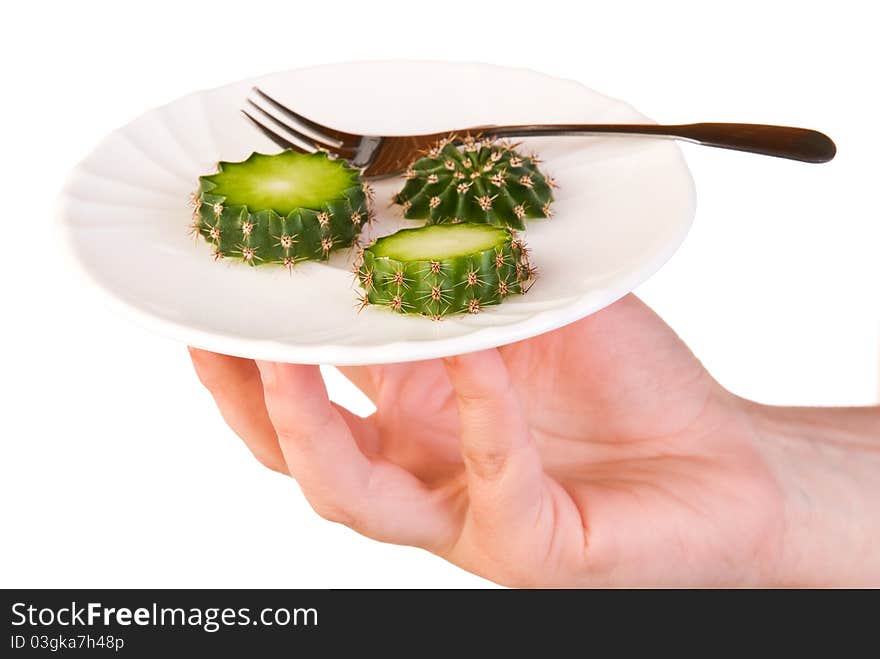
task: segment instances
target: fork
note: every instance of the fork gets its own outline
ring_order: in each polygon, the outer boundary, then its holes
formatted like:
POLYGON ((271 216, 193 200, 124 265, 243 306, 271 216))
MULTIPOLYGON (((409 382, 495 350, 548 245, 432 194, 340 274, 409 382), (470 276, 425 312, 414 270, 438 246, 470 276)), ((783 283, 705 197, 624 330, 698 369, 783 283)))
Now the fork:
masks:
POLYGON ((828 136, 815 130, 793 127, 753 124, 723 123, 701 123, 678 125, 634 124, 597 124, 487 125, 420 135, 392 135, 382 136, 353 134, 323 125, 294 111, 255 86, 241 111, 262 133, 279 146, 302 152, 324 150, 333 155, 349 160, 351 164, 362 169, 365 179, 378 179, 401 173, 420 155, 441 139, 447 138, 455 142, 463 135, 479 135, 486 138, 620 134, 675 138, 709 146, 736 150, 813 163, 829 162, 836 154, 836 146, 828 136))

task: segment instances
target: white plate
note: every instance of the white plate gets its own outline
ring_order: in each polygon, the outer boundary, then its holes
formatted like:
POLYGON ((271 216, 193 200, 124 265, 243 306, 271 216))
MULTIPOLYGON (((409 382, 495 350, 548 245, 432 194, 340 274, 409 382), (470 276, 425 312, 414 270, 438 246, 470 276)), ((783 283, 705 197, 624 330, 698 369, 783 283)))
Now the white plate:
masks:
MULTIPOLYGON (((335 254, 329 263, 300 263, 291 275, 285 269, 212 261, 209 245, 187 235, 190 218, 189 198, 200 174, 212 172, 218 160, 239 161, 254 151, 271 153, 279 151, 237 112, 253 83, 305 115, 347 131, 374 134, 424 133, 491 123, 645 122, 649 120, 627 105, 572 82, 529 71, 474 64, 430 62, 358 62, 289 71, 189 95, 145 114, 110 135, 73 171, 60 197, 60 217, 65 245, 77 266, 117 309, 143 325, 194 346, 234 355, 299 363, 364 364, 435 358, 505 344, 557 328, 610 304, 656 272, 681 244, 694 218, 695 194, 692 179, 677 144, 670 140, 624 137, 541 138, 527 140, 521 149, 540 153, 544 169, 558 180, 554 219, 531 221, 524 236, 541 274, 529 292, 474 315, 457 316, 438 322, 371 307, 356 313, 356 290, 349 270, 352 256, 348 250, 335 254)), ((370 231, 375 237, 415 223, 403 220, 387 203, 403 180, 380 181, 376 186, 378 219, 370 231)))

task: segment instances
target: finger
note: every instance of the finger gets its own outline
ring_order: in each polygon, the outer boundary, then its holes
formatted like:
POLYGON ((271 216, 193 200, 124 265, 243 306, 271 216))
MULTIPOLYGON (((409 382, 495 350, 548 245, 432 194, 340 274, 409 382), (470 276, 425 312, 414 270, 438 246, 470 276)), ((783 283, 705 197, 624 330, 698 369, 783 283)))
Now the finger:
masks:
POLYGON ((368 457, 379 453, 381 446, 379 434, 374 415, 366 417, 359 416, 338 403, 332 402, 333 406, 341 416, 351 432, 355 440, 360 448, 368 457))
POLYGON ((189 347, 190 355, 198 377, 212 395, 225 421, 244 442, 256 458, 267 467, 287 475, 287 468, 263 400, 263 389, 258 369, 252 360, 224 355, 189 347))
POLYGON ((337 366, 336 368, 353 384, 376 405, 378 399, 377 374, 374 370, 382 367, 362 366, 337 366))
POLYGON ((512 529, 519 529, 540 506, 543 472, 539 454, 529 431, 518 399, 505 365, 498 350, 492 349, 445 359, 445 363, 458 406, 461 449, 466 471, 471 510, 476 522, 498 533, 499 537, 508 536, 512 529))
POLYGON ((444 541, 451 524, 445 517, 441 502, 412 474, 384 460, 368 458, 360 448, 340 411, 329 400, 318 366, 257 362, 261 373, 267 409, 290 472, 299 483, 309 502, 322 517, 347 525, 364 534, 384 541, 428 547, 444 541))

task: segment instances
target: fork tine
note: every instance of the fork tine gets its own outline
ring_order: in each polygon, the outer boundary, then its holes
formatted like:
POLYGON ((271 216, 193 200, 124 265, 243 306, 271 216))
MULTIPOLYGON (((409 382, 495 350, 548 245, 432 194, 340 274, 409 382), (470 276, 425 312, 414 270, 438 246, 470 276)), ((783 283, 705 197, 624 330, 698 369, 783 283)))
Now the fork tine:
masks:
POLYGON ((308 136, 295 130, 293 127, 285 123, 248 99, 247 102, 250 108, 257 111, 263 125, 267 125, 276 132, 278 128, 282 129, 282 135, 289 139, 291 138, 303 148, 310 152, 313 152, 323 148, 308 136))
POLYGON ((299 145, 291 141, 282 135, 274 131, 262 123, 242 108, 241 113, 249 120, 267 137, 277 145, 285 149, 291 149, 301 153, 312 153, 299 145))
POLYGON ((295 112, 257 87, 253 87, 253 91, 273 107, 290 119, 298 123, 303 128, 310 132, 315 139, 333 147, 356 147, 363 136, 349 133, 325 126, 295 112))

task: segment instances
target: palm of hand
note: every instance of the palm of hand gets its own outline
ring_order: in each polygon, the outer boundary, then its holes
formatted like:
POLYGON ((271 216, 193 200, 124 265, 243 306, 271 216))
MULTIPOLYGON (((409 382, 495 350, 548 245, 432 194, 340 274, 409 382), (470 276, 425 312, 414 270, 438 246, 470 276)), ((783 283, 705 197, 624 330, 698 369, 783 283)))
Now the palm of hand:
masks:
MULTIPOLYGON (((498 500, 480 518, 469 501, 469 485, 460 445, 457 397, 442 361, 341 369, 375 401, 377 412, 366 424, 351 423, 363 451, 381 458, 388 471, 403 469, 427 485, 432 505, 412 507, 411 514, 421 519, 407 520, 405 511, 397 524, 430 527, 429 548, 465 568, 502 583, 556 585, 615 583, 657 584, 662 583, 744 583, 769 577, 777 532, 779 493, 752 443, 751 431, 735 400, 716 384, 673 332, 637 299, 629 297, 600 313, 559 330, 500 349, 530 437, 540 454, 541 478, 519 486, 534 492, 488 493, 498 500), (732 566, 727 574, 718 570, 718 564, 732 566)), ((470 469, 483 469, 485 479, 505 478, 505 456, 479 450, 470 469)), ((384 486, 400 485, 400 492, 386 491, 388 498, 402 500, 412 496, 410 479, 390 477, 384 486)), ((393 542, 379 526, 360 530, 393 542)))

